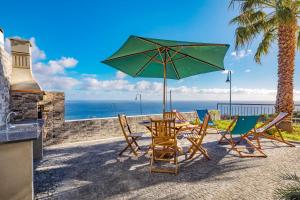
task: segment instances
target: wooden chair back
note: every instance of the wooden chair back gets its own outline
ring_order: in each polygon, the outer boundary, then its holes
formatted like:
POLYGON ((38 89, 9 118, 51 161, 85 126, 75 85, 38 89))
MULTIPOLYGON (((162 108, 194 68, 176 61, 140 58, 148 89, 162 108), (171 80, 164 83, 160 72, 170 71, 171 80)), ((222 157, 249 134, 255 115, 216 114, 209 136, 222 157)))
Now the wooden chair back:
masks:
POLYGON ((127 139, 128 136, 132 133, 129 125, 127 119, 126 115, 122 114, 118 114, 119 121, 122 131, 122 132, 126 139, 127 139))
POLYGON ((290 115, 289 114, 284 112, 282 112, 278 113, 274 118, 272 118, 264 123, 263 125, 256 129, 256 132, 263 132, 277 125, 281 122, 286 118, 290 115))
POLYGON ((177 132, 175 128, 175 118, 171 119, 169 119, 155 120, 151 119, 152 146, 151 144, 152 151, 150 163, 150 171, 153 172, 176 173, 175 174, 179 173, 178 172, 178 163, 177 156, 178 148, 177 144, 176 135, 177 132), (160 166, 154 166, 154 163, 158 161, 163 162, 168 162, 174 164, 175 168, 168 168, 160 166))
POLYGON ((176 119, 180 120, 181 121, 187 121, 186 118, 182 115, 183 114, 179 112, 175 110, 175 111, 172 112, 176 112, 176 119))
POLYGON ((151 130, 152 136, 153 138, 168 139, 176 139, 176 132, 177 132, 175 128, 175 118, 171 119, 161 119, 157 120, 151 119, 151 130))
POLYGON ((175 119, 176 117, 176 112, 170 111, 172 112, 164 112, 163 115, 163 119, 175 119))
POLYGON ((199 133, 197 134, 201 136, 201 141, 207 133, 208 126, 210 118, 210 115, 206 114, 203 120, 203 122, 199 129, 198 128, 198 132, 196 128, 195 130, 199 133))

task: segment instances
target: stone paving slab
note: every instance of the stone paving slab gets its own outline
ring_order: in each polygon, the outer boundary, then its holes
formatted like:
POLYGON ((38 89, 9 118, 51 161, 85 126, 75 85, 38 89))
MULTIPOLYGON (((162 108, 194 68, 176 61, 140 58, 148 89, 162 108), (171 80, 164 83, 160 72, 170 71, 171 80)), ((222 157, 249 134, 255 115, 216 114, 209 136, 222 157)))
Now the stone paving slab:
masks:
MULTIPOLYGON (((219 145, 215 142, 220 136, 216 134, 208 134, 203 144, 207 149, 212 160, 208 161, 201 156, 191 161, 184 161, 184 156, 180 156, 180 170, 179 175, 149 173, 149 157, 141 154, 139 158, 127 156, 118 157, 118 154, 125 144, 122 138, 117 138, 105 140, 80 143, 54 145, 45 148, 43 161, 35 163, 35 187, 36 199, 61 199, 65 200, 104 199, 200 199, 273 199, 273 191, 280 183, 279 174, 287 172, 300 174, 300 147, 293 148, 269 141, 263 141, 262 145, 269 158, 239 158, 235 152, 228 152, 228 145, 219 145)), ((150 138, 143 138, 141 142, 145 151, 150 142, 150 138)), ((189 143, 181 140, 182 145, 187 148, 189 143)))

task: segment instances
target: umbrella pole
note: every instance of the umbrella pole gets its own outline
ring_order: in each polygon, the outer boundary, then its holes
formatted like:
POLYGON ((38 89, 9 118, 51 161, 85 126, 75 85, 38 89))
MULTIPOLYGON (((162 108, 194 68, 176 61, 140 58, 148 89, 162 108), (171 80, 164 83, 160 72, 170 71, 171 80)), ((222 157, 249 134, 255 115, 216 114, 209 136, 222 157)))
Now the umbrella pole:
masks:
POLYGON ((163 114, 164 114, 166 110, 165 111, 166 105, 166 49, 165 51, 163 64, 164 70, 163 69, 164 73, 164 77, 163 90, 164 88, 163 95, 163 114))

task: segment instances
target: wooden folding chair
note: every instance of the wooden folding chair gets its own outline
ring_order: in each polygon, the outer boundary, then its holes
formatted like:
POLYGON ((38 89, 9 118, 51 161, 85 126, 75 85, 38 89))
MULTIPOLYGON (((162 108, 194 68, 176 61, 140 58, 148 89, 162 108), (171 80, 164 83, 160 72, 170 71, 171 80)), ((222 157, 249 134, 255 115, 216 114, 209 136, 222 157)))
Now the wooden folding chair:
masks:
POLYGON ((182 113, 176 110, 173 110, 171 111, 177 113, 175 115, 175 119, 178 120, 183 121, 187 121, 185 117, 182 115, 182 113))
POLYGON ((271 118, 264 123, 259 127, 256 130, 257 137, 261 137, 276 141, 287 144, 287 145, 291 147, 295 147, 296 146, 286 141, 283 137, 279 128, 278 127, 279 124, 289 116, 289 114, 284 112, 279 112, 275 117, 271 118), (273 128, 275 128, 276 131, 274 132, 268 133, 269 130, 273 128))
POLYGON ((206 115, 209 115, 210 117, 208 124, 208 128, 212 128, 212 129, 216 130, 216 132, 220 134, 219 130, 214 122, 213 122, 211 117, 207 109, 202 109, 204 110, 196 110, 197 117, 199 121, 199 122, 203 122, 206 115))
POLYGON ((143 136, 143 133, 132 133, 132 132, 128 123, 126 115, 122 114, 119 114, 118 116, 120 124, 122 131, 123 134, 127 143, 127 145, 119 154, 120 157, 129 147, 130 153, 132 153, 136 156, 138 156, 138 155, 137 151, 140 150, 140 147, 137 142, 138 139, 143 136))
POLYGON ((267 155, 262 151, 260 147, 260 143, 255 130, 255 127, 257 123, 260 116, 237 116, 229 126, 226 131, 225 133, 221 134, 222 136, 218 143, 221 143, 225 138, 227 142, 228 141, 231 146, 231 150, 232 150, 236 151, 239 155, 241 157, 267 157, 267 155), (243 141, 246 141, 249 146, 247 149, 251 149, 255 150, 259 153, 257 154, 247 154, 239 149, 238 149, 237 145, 243 141), (238 135, 240 136, 239 140, 235 142, 233 138, 234 135, 238 135), (257 143, 257 147, 253 142, 255 139, 257 143), (229 135, 229 137, 226 136, 229 135))
POLYGON ((199 151, 207 160, 210 160, 210 158, 207 151, 202 145, 203 139, 207 132, 208 124, 210 117, 209 115, 206 115, 202 124, 200 127, 192 129, 191 132, 192 133, 184 133, 183 135, 190 143, 191 141, 191 146, 189 149, 190 156, 187 158, 189 159, 193 158, 195 154, 199 151))
POLYGON ((163 119, 176 119, 176 112, 170 111, 172 112, 164 112, 163 115, 163 119))
POLYGON ((154 172, 173 173, 177 174, 178 172, 178 165, 177 154, 178 150, 176 134, 177 134, 177 130, 175 128, 175 119, 169 119, 155 120, 151 119, 151 126, 152 142, 152 146, 151 144, 152 151, 150 163, 150 172, 154 172), (158 163, 157 162, 157 161, 173 163, 175 166, 171 168, 169 167, 161 167, 153 166, 158 163))

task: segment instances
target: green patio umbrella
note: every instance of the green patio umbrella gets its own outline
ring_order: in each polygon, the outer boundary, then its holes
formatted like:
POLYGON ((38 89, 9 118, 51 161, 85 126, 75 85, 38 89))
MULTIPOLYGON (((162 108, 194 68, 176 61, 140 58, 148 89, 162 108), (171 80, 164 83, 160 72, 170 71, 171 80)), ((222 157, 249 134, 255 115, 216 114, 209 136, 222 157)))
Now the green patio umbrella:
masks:
POLYGON ((120 49, 111 56, 102 62, 119 70, 133 77, 164 78, 163 105, 163 111, 165 111, 166 97, 166 79, 180 79, 199 74, 222 70, 224 70, 224 57, 229 47, 229 44, 214 44, 190 42, 155 39, 136 36, 130 36, 120 49))

